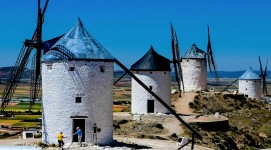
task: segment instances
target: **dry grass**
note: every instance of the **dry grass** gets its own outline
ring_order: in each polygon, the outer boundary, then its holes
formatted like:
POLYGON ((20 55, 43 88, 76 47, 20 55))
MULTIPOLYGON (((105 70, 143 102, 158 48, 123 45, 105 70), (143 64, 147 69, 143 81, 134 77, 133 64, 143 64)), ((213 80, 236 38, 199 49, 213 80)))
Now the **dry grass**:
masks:
POLYGON ((234 100, 231 95, 213 94, 209 93, 205 93, 199 95, 195 97, 194 102, 190 103, 190 107, 192 107, 196 113, 197 112, 205 114, 213 114, 217 112, 227 117, 229 121, 229 127, 228 131, 224 132, 214 132, 206 131, 197 126, 196 128, 201 131, 202 135, 205 135, 201 144, 202 144, 208 147, 223 149, 227 148, 232 149, 236 149, 257 148, 264 148, 271 144, 270 137, 271 139, 271 130, 270 126, 271 118, 270 110, 268 108, 269 105, 264 103, 263 102, 240 97, 234 97, 234 100))
POLYGON ((129 111, 129 107, 124 105, 113 105, 113 112, 128 112, 129 111))
MULTIPOLYGON (((13 95, 14 98, 22 98, 29 97, 30 95, 30 85, 28 84, 18 84, 18 85, 13 95)), ((1 93, 0 93, 2 96, 2 93, 4 90, 5 86, 4 84, 0 84, 0 91, 1 93)))

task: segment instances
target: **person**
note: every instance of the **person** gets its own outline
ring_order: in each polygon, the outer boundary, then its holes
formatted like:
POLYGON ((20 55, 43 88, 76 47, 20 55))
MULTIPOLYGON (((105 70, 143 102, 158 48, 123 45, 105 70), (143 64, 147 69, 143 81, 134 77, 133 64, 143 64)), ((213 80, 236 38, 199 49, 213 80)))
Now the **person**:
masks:
POLYGON ((65 145, 64 144, 63 138, 66 138, 64 137, 62 132, 60 132, 57 136, 59 147, 60 148, 61 148, 65 145))
POLYGON ((93 130, 93 141, 94 145, 97 145, 97 128, 96 123, 94 123, 93 130))
POLYGON ((72 135, 76 135, 77 133, 78 137, 78 141, 80 145, 81 148, 82 146, 82 141, 81 143, 82 135, 82 130, 78 127, 76 128, 77 132, 76 132, 72 135))

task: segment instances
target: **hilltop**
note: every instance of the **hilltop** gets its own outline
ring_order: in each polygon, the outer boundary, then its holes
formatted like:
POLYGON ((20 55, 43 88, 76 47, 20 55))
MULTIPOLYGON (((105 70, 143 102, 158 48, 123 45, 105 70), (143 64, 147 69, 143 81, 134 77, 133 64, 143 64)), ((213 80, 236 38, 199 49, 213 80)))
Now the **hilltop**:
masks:
POLYGON ((216 149, 249 149, 264 148, 271 147, 271 115, 270 111, 271 107, 270 105, 262 101, 253 100, 245 97, 218 93, 199 93, 194 99, 194 101, 189 103, 190 108, 196 113, 205 114, 214 114, 218 111, 220 115, 227 117, 229 121, 229 128, 224 131, 215 131, 203 129, 199 123, 192 125, 204 135, 203 141, 197 141, 202 145, 216 149))
MULTIPOLYGON (((15 67, 10 66, 8 67, 1 67, 0 70, 0 78, 5 79, 9 77, 11 73, 14 68, 15 67)), ((26 67, 22 76, 22 79, 30 79, 31 74, 31 70, 27 68, 26 67)))

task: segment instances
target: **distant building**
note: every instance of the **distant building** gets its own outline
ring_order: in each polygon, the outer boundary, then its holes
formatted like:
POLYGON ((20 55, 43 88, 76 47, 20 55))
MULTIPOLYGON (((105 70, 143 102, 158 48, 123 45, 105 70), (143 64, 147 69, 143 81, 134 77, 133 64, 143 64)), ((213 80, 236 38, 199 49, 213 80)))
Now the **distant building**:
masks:
POLYGON ((261 97, 261 79, 251 68, 245 72, 239 79, 239 93, 242 93, 246 95, 250 98, 260 99, 261 97))
POLYGON ((194 43, 190 49, 186 52, 182 58, 181 65, 182 69, 183 79, 184 91, 199 91, 206 90, 207 88, 207 72, 206 57, 206 53, 198 48, 195 43, 194 43))
POLYGON ((62 132, 65 137, 65 143, 70 144, 73 142, 77 142, 77 135, 73 135, 78 127, 82 128, 83 134, 82 141, 88 143, 94 143, 92 136, 94 129, 94 124, 101 129, 97 136, 97 143, 103 145, 108 145, 113 139, 113 115, 112 111, 113 97, 113 77, 114 59, 108 51, 92 36, 85 29, 80 19, 79 19, 75 26, 53 45, 50 51, 43 56, 42 67, 42 103, 43 108, 42 125, 42 142, 50 144, 58 142, 56 137, 59 132, 62 132), (67 50, 72 55, 76 56, 77 60, 63 60, 51 53, 53 49, 58 49, 58 48, 67 50))
MULTIPOLYGON (((162 98, 167 105, 171 106, 171 74, 170 61, 166 58, 160 55, 154 50, 152 46, 151 46, 150 50, 140 59, 136 63, 131 66, 131 71, 145 84, 155 93, 161 98, 162 98)), ((132 78, 132 114, 137 114, 160 113, 169 113, 169 111, 147 91, 132 78)))

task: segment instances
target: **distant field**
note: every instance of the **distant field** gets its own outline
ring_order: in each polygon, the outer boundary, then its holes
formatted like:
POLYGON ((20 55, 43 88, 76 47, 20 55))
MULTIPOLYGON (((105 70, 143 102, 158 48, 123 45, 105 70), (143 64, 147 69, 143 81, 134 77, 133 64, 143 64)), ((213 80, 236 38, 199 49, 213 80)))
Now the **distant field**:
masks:
MULTIPOLYGON (((18 84, 18 85, 13 95, 13 98, 29 98, 30 94, 30 85, 28 84, 18 84)), ((2 93, 4 90, 5 86, 4 84, 0 84, 0 93, 2 97, 2 93)))
MULTIPOLYGON (((7 106, 5 110, 6 111, 23 111, 21 112, 25 111, 28 111, 29 109, 30 103, 26 102, 22 102, 24 103, 19 103, 13 106, 7 106)), ((31 110, 34 111, 42 111, 42 108, 41 103, 35 103, 31 110)))
POLYGON ((39 115, 15 115, 15 117, 7 118, 1 118, 0 121, 0 126, 2 125, 12 127, 35 127, 39 124, 41 123, 39 122, 34 122, 37 118, 41 118, 43 116, 39 115), (30 122, 25 122, 27 121, 32 121, 30 122))

